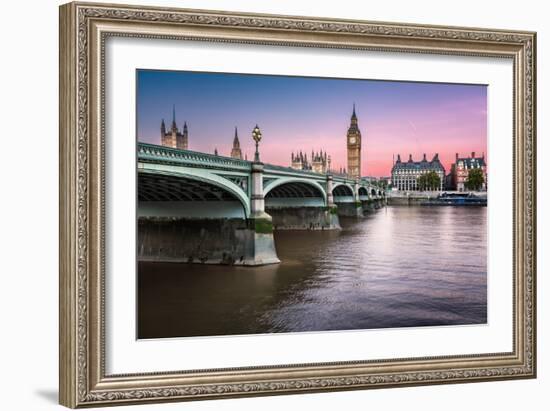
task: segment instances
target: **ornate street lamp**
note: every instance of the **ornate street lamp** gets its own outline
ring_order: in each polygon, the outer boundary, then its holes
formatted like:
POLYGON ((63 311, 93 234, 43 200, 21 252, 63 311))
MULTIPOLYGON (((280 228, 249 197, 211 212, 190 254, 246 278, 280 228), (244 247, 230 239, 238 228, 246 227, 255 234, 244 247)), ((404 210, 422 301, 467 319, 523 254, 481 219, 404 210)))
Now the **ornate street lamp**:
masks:
POLYGON ((258 145, 261 140, 262 136, 261 132, 258 126, 259 125, 256 125, 252 132, 252 138, 254 139, 256 147, 255 155, 254 160, 256 162, 260 162, 259 152, 258 149, 258 145))

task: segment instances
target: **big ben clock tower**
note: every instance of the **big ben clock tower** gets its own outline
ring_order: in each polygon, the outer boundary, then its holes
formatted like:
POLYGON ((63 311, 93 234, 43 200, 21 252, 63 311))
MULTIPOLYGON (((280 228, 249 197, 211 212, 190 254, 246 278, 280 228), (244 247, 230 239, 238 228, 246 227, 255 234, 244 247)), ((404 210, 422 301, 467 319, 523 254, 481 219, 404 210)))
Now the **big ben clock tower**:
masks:
POLYGON ((360 178, 361 172, 361 134, 358 126, 358 122, 355 110, 355 103, 353 106, 353 113, 351 117, 351 123, 348 129, 347 136, 347 171, 349 176, 355 179, 360 178))

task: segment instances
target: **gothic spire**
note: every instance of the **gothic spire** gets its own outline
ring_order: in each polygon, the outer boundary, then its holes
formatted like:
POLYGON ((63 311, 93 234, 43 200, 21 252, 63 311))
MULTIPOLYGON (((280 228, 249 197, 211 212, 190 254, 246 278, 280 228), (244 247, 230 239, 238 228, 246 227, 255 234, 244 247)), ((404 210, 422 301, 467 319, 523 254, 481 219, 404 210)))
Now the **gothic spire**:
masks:
POLYGON ((239 141, 237 128, 235 125, 235 131, 233 143, 233 147, 236 148, 240 147, 240 143, 239 141))
POLYGON ((172 129, 176 129, 177 128, 176 125, 176 119, 175 108, 175 104, 173 104, 172 123, 172 129))
POLYGON ((351 118, 351 122, 350 129, 357 129, 358 125, 358 121, 355 108, 355 103, 353 103, 353 110, 351 118))
POLYGON ((232 149, 231 150, 231 154, 230 154, 232 158, 242 159, 243 158, 239 140, 237 127, 235 125, 235 131, 232 149))

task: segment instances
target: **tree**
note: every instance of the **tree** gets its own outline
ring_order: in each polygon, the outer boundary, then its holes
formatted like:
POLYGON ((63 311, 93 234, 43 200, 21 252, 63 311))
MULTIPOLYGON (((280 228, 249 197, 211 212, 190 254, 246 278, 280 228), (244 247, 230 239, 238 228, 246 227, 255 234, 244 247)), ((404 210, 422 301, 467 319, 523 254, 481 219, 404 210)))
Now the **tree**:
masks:
POLYGON ((417 184, 418 188, 422 191, 429 190, 436 190, 440 188, 441 184, 441 179, 435 171, 430 171, 423 174, 417 178, 417 184))
POLYGON ((476 191, 480 190, 482 188, 485 181, 482 169, 480 168, 474 168, 469 171, 467 180, 465 181, 465 185, 466 189, 476 191))

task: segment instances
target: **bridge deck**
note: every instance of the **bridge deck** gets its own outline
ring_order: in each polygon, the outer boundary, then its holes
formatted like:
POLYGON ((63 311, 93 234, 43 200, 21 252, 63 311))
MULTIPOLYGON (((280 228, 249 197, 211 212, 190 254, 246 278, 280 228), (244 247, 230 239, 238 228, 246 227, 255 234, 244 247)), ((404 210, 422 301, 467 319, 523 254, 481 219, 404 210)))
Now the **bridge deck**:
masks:
MULTIPOLYGON (((144 162, 168 164, 189 167, 202 168, 251 173, 253 162, 217 155, 189 150, 176 149, 148 143, 138 143, 138 162, 144 162)), ((319 181, 325 181, 328 175, 332 176, 334 182, 352 186, 357 182, 347 176, 336 173, 329 173, 325 174, 307 170, 298 170, 290 167, 264 163, 264 174, 266 177, 273 176, 297 177, 319 181)), ((374 185, 369 181, 363 178, 358 181, 360 187, 364 187, 370 190, 374 189, 377 191, 381 189, 374 185)))

